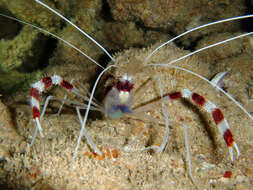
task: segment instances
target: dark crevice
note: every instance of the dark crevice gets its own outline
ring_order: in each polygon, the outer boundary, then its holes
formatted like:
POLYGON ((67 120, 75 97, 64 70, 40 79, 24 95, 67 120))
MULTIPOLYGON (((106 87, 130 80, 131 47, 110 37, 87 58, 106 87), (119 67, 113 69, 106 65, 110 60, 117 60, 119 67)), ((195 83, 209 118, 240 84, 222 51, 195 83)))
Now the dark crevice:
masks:
MULTIPOLYGON (((55 9, 59 9, 58 10, 62 9, 61 3, 56 1, 54 1, 55 9)), ((68 1, 67 1, 68 3, 70 2, 68 1)))
POLYGON ((157 28, 145 26, 143 21, 141 20, 137 20, 139 21, 133 21, 135 24, 137 29, 140 29, 144 31, 144 32, 151 31, 164 33, 170 35, 174 34, 170 31, 170 30, 162 28, 157 27, 157 28))
POLYGON ((0 189, 8 190, 12 190, 13 189, 9 187, 8 184, 0 184, 0 189))
POLYGON ((139 43, 134 43, 136 44, 131 45, 131 48, 136 48, 141 49, 146 47, 147 46, 139 43))
MULTIPOLYGON (((241 22, 241 27, 244 31, 249 32, 253 31, 253 18, 246 18, 248 19, 243 19, 241 22)), ((251 0, 245 0, 244 3, 245 1, 245 6, 247 7, 245 11, 245 15, 249 14, 253 14, 253 4, 251 0)))
MULTIPOLYGON (((197 39, 191 39, 189 36, 188 38, 180 38, 174 41, 173 41, 176 45, 176 46, 181 48, 185 50, 189 50, 191 51, 195 50, 195 48, 197 44, 203 37, 195 38, 197 39), (190 41, 189 45, 186 45, 186 43, 182 42, 186 39, 188 40, 186 41, 190 41)), ((137 30, 138 29, 140 29, 144 31, 145 32, 150 31, 163 33, 169 36, 171 36, 171 38, 175 37, 179 34, 174 33, 173 31, 168 29, 158 28, 146 27, 142 21, 139 21, 135 22, 137 30)), ((138 45, 135 47, 141 48, 144 46, 138 46, 138 45)), ((168 39, 169 41, 169 38, 168 39)))
MULTIPOLYGON (((2 38, 10 40, 14 38, 21 30, 23 26, 18 22, 13 20, 0 15, 0 27, 1 25, 0 32, 0 39, 2 39, 2 38)), ((10 11, 7 10, 2 7, 0 7, 0 13, 5 15, 7 16, 16 17, 12 15, 10 11)))
POLYGON ((66 26, 67 28, 67 22, 61 21, 63 22, 60 22, 59 30, 62 31, 66 26))
POLYGON ((56 38, 48 38, 45 43, 45 47, 40 59, 39 60, 38 65, 38 69, 42 69, 48 66, 49 65, 49 61, 50 59, 53 55, 54 50, 56 49, 58 40, 54 39, 56 38))
MULTIPOLYGON (((100 56, 97 61, 98 61, 98 62, 101 66, 106 67, 107 65, 111 60, 109 56, 105 54, 104 54, 100 56)), ((111 50, 113 51, 109 51, 110 55, 114 54, 114 53, 118 51, 111 50)))
POLYGON ((205 37, 201 36, 200 36, 194 39, 194 40, 190 37, 186 40, 191 42, 187 45, 187 44, 182 41, 185 39, 179 39, 174 41, 174 42, 177 46, 178 47, 183 48, 181 49, 192 51, 196 50, 196 46, 199 44, 197 43, 205 37))
POLYGON ((45 36, 46 35, 40 34, 37 41, 34 44, 32 50, 32 56, 28 56, 21 67, 17 69, 17 71, 26 73, 30 73, 39 69, 39 70, 43 69, 49 65, 49 60, 52 56, 54 51, 57 46, 57 40, 53 38, 45 36))
POLYGON ((103 0, 102 2, 102 6, 100 14, 100 16, 104 21, 109 22, 114 22, 113 16, 111 12, 111 9, 109 5, 106 0, 103 0))

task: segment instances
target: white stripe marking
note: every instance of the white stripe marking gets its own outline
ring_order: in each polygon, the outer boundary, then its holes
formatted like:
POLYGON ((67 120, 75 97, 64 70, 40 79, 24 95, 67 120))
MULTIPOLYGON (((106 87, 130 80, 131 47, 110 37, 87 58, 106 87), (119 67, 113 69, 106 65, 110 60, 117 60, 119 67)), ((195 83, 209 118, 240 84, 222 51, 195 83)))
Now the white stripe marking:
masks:
POLYGON ((40 105, 39 101, 35 98, 31 96, 30 103, 31 101, 31 106, 34 107, 36 107, 39 111, 40 109, 40 105))
POLYGON ((61 77, 58 75, 54 75, 50 78, 52 78, 52 83, 55 85, 60 85, 60 84, 62 81, 63 80, 62 77, 61 77))
POLYGON ((32 83, 32 88, 33 88, 37 89, 40 93, 44 91, 45 87, 43 82, 41 81, 39 81, 37 82, 33 84, 32 83))
POLYGON ((188 89, 183 89, 182 91, 182 95, 184 98, 188 98, 192 96, 192 92, 188 89))
POLYGON ((206 102, 203 108, 209 113, 211 114, 213 111, 214 110, 217 108, 215 104, 214 104, 208 100, 206 100, 206 102))
POLYGON ((222 135, 224 135, 224 134, 227 130, 228 128, 229 130, 229 125, 226 119, 223 119, 218 125, 219 130, 222 135))

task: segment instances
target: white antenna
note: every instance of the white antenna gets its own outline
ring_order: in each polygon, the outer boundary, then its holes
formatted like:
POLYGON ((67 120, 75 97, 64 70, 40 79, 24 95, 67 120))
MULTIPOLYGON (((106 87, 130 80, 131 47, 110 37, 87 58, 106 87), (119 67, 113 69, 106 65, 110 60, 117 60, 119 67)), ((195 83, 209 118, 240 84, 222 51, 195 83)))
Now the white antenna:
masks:
POLYGON ((145 58, 143 63, 145 64, 149 60, 151 56, 159 50, 159 49, 175 40, 189 33, 203 28, 209 26, 217 24, 226 22, 236 20, 242 19, 249 18, 253 17, 253 14, 249 14, 251 15, 246 15, 234 17, 230 18, 217 21, 202 25, 187 31, 175 37, 170 40, 169 40, 164 43, 163 43, 159 46, 153 51, 145 58))
POLYGON ((14 20, 23 24, 25 24, 34 28, 45 33, 50 35, 59 40, 68 45, 74 49, 76 50, 87 58, 98 66, 102 68, 102 69, 106 69, 97 62, 89 56, 75 46, 69 42, 58 36, 44 29, 32 24, 25 21, 20 20, 16 18, 2 14, 0 12, 0 16, 2 16, 12 20, 14 20))
POLYGON ((94 43, 106 53, 115 64, 117 64, 117 62, 109 53, 106 49, 90 36, 76 25, 69 20, 58 12, 53 9, 44 3, 38 0, 35 0, 35 1, 48 9, 52 12, 54 13, 70 24, 83 34, 94 43))
POLYGON ((208 46, 206 46, 190 53, 185 55, 185 56, 180 57, 166 64, 169 65, 170 65, 181 60, 193 55, 197 53, 213 47, 226 43, 233 40, 238 39, 243 37, 248 36, 252 34, 253 34, 253 32, 249 32, 249 33, 242 34, 228 39, 212 44, 208 46))

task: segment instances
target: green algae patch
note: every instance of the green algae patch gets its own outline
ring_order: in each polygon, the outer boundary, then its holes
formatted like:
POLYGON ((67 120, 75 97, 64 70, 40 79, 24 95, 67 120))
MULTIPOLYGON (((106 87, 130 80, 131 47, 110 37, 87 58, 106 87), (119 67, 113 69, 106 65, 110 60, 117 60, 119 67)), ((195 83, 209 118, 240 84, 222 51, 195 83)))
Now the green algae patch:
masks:
MULTIPOLYGON (((57 17, 52 13, 48 13, 45 8, 40 5, 33 0, 27 1, 28 0, 11 1, 5 0, 0 1, 0 6, 4 7, 7 9, 14 15, 18 18, 26 21, 32 23, 37 24, 44 28, 48 28, 46 29, 50 31, 55 31, 56 28, 59 27, 61 19, 57 17)), ((55 9, 55 4, 51 2, 53 1, 48 1, 47 4, 51 6, 51 7, 55 9)))
POLYGON ((32 62, 31 66, 29 67, 34 68, 36 68, 38 61, 38 54, 40 54, 38 50, 35 50, 40 48, 44 45, 43 39, 42 41, 41 36, 38 31, 32 29, 28 26, 24 26, 23 28, 17 36, 12 40, 8 40, 2 39, 0 42, 0 66, 2 71, 10 71, 16 69, 27 70, 23 67, 27 66, 27 64, 25 64, 28 60, 32 62))
POLYGON ((11 72, 0 72, 0 92, 4 94, 3 95, 11 94, 16 92, 19 90, 26 90, 30 89, 31 81, 35 81, 42 77, 43 75, 42 71, 30 73, 22 73, 17 71, 13 71, 11 72))
POLYGON ((33 78, 31 73, 38 68, 40 68, 42 63, 40 58, 43 56, 47 37, 43 35, 37 31, 28 26, 24 26, 17 36, 13 40, 2 39, 0 42, 0 68, 1 78, 0 76, 1 90, 3 92, 13 92, 18 89, 29 86, 25 81, 30 82, 28 79, 33 78))

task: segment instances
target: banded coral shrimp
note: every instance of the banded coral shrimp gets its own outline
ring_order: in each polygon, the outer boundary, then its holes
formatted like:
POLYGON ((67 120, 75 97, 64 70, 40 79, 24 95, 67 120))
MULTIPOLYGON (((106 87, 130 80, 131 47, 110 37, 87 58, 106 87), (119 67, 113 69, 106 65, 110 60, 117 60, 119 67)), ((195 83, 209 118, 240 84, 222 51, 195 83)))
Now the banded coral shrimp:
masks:
MULTIPOLYGON (((152 62, 168 62, 168 57, 170 57, 172 61, 175 53, 177 55, 185 53, 182 50, 182 52, 176 48, 172 46, 168 47, 167 51, 161 52, 156 55, 155 54, 152 60, 152 62), (157 57, 161 57, 160 53, 161 54, 165 54, 163 60, 156 61, 157 57)), ((150 72, 158 72, 161 76, 163 91, 169 92, 170 91, 175 91, 175 88, 171 89, 166 85, 167 81, 168 81, 173 78, 172 77, 172 76, 175 71, 169 71, 166 69, 159 69, 155 68, 154 71, 147 69, 150 72), (166 78, 166 76, 163 76, 162 72, 165 72, 165 75, 171 75, 166 78)), ((137 60, 145 60, 141 56, 142 53, 146 55, 143 56, 145 57, 151 53, 151 52, 152 47, 148 52, 142 52, 143 50, 138 51, 140 52, 134 52, 134 50, 130 50, 127 52, 128 56, 124 58, 120 55, 119 54, 118 59, 124 68, 124 64, 125 64, 130 61, 132 56, 133 57, 138 58, 137 60)), ((188 88, 193 80, 189 78, 190 82, 191 83, 186 83, 185 79, 187 75, 183 72, 184 79, 180 77, 182 77, 183 76, 179 73, 174 74, 174 80, 183 84, 188 88), (175 76, 177 75, 179 75, 180 76, 175 76)), ((147 73, 145 74, 140 74, 140 76, 135 76, 136 86, 139 86, 147 80, 147 73)), ((152 92, 147 91, 146 94, 150 94, 152 95, 147 98, 160 96, 159 90, 158 89, 158 93, 153 90, 149 90, 152 92)), ((115 72, 116 76, 123 76, 123 71, 119 70, 115 72)), ((181 110, 177 112, 177 113, 172 111, 175 115, 175 117, 180 117, 176 114, 185 112, 181 110)), ((162 117, 161 113, 156 113, 156 109, 153 114, 157 115, 157 117, 162 117)), ((124 129, 128 129, 126 128, 132 129, 131 126, 125 126, 124 129)), ((130 170, 133 170, 133 166, 129 166, 130 170)), ((207 68, 203 68, 203 71, 200 72, 203 73, 206 69, 207 68)), ((142 157, 146 162, 145 156, 148 156, 146 155, 142 157)), ((172 159, 171 164, 172 165, 173 165, 173 161, 172 159)), ((208 94, 211 93, 212 92, 208 92, 208 94)), ((176 165, 179 163, 174 163, 176 165)), ((193 120, 197 120, 198 119, 193 119, 193 120)), ((192 60, 188 60, 189 62, 192 60)), ((203 94, 205 93, 207 92, 203 92, 203 94)), ((187 120, 186 118, 183 120, 187 120)), ((192 118, 188 119, 192 120, 192 118)), ((121 127, 119 126, 119 128, 123 128, 121 127)), ((176 86, 171 85, 174 87, 176 86)), ((204 89, 207 90, 208 88, 204 89)), ((210 117, 210 116, 211 115, 207 116, 210 117)), ((107 125, 110 126, 110 125, 111 124, 107 125)), ((188 123, 187 126, 189 126, 188 123)), ((205 140, 207 140, 206 137, 205 140)), ((144 144, 146 144, 145 141, 144 144)), ((176 108, 179 109, 181 108, 176 108)), ((66 119, 68 118, 63 118, 66 119)), ((150 168, 145 168, 148 169, 150 168)))

